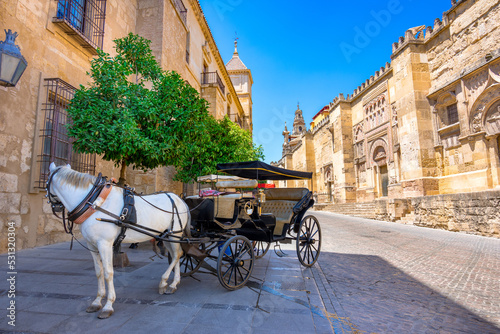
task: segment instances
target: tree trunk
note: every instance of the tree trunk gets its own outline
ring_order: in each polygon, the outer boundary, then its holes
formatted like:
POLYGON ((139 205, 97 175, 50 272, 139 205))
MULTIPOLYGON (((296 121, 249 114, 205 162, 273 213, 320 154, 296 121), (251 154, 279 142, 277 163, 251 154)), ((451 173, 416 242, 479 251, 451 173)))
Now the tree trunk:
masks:
POLYGON ((119 180, 118 185, 123 186, 124 186, 126 181, 125 176, 126 178, 126 168, 127 166, 125 161, 123 160, 122 159, 122 163, 121 167, 119 180))

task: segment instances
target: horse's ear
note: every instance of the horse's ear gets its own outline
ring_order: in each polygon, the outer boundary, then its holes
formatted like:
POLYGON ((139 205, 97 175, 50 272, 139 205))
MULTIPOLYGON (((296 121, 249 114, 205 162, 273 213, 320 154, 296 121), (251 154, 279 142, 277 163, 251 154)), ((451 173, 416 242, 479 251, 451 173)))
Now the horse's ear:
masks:
POLYGON ((52 172, 57 168, 54 162, 52 162, 49 167, 49 171, 52 172))
POLYGON ((66 167, 70 169, 71 169, 71 168, 70 164, 67 164, 66 167))

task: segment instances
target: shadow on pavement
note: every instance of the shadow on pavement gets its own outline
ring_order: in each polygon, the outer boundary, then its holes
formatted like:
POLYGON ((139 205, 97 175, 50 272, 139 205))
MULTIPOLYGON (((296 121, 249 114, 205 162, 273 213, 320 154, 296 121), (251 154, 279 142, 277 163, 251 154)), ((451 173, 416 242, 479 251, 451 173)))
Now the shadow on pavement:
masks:
POLYGON ((331 253, 323 252, 320 258, 320 266, 326 278, 343 313, 348 317, 357 330, 364 333, 500 333, 500 329, 491 323, 445 296, 428 287, 378 256, 331 253))

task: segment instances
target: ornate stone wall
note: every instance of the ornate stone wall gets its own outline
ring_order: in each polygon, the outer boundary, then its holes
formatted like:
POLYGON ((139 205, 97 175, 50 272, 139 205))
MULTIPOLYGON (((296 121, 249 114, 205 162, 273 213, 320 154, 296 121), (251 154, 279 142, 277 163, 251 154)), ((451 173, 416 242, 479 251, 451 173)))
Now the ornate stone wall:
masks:
MULTIPOLYGON (((352 200, 358 202, 377 201, 378 205, 392 201, 380 217, 389 216, 396 200, 414 198, 437 209, 434 199, 442 208, 423 216, 422 211, 414 213, 423 225, 433 226, 432 220, 448 221, 447 229, 468 231, 481 234, 498 233, 498 223, 491 217, 499 212, 494 205, 488 205, 488 211, 471 209, 480 202, 464 193, 479 192, 485 196, 497 196, 490 190, 500 186, 500 2, 491 0, 453 0, 451 8, 429 26, 410 28, 392 46, 391 61, 354 90, 353 95, 335 97, 329 108, 329 126, 333 133, 333 153, 327 158, 322 153, 327 146, 326 131, 315 123, 312 131, 315 154, 315 172, 318 176, 319 190, 323 191, 326 174, 333 179, 334 196, 328 196, 318 193, 318 200, 327 203, 343 203, 349 201, 349 197, 340 195, 341 185, 354 188, 352 200), (455 205, 453 219, 443 207, 463 203, 464 210, 455 205), (469 212, 471 216, 486 214, 490 216, 487 221, 466 216, 469 212), (343 129, 349 123, 349 137, 343 129), (441 194, 450 194, 451 197, 434 197, 441 194)), ((298 152, 293 154, 293 160, 300 159, 298 152)))

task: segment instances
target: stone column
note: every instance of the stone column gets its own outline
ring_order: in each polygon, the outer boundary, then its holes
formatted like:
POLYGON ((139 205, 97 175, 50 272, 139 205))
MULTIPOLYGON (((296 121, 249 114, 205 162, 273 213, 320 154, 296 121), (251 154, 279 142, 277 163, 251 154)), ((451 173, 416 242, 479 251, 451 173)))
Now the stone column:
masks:
POLYGON ((373 178, 375 194, 375 198, 376 198, 380 197, 381 193, 380 170, 379 166, 375 164, 373 167, 373 178))

